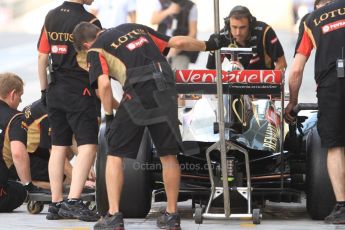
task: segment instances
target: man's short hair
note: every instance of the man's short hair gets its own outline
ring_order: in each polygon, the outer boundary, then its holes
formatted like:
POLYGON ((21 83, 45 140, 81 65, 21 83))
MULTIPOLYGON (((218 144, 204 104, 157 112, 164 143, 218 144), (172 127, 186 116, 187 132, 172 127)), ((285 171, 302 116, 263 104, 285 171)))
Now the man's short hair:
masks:
POLYGON ((14 90, 17 92, 22 93, 23 91, 23 87, 24 83, 22 79, 17 75, 13 73, 7 72, 5 73, 0 73, 0 97, 2 98, 6 98, 10 92, 14 90))
POLYGON ((317 8, 317 5, 330 3, 334 1, 335 0, 315 0, 314 5, 314 10, 318 9, 317 8))
POLYGON ((78 53, 79 52, 83 50, 84 50, 84 48, 83 43, 91 41, 97 38, 97 34, 101 29, 95 25, 91 23, 87 22, 81 22, 74 28, 73 33, 74 47, 78 53))
POLYGON ((251 13, 248 8, 244 6, 238 5, 239 6, 235 6, 230 12, 228 18, 233 18, 237 19, 248 18, 248 21, 251 22, 253 17, 251 13))

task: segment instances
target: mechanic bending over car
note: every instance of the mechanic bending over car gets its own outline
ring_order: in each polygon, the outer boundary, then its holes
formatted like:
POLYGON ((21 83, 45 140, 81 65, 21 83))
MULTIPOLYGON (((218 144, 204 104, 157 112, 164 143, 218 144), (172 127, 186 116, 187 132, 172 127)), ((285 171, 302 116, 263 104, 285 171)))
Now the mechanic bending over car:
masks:
POLYGON ((74 44, 77 51, 88 50, 87 58, 88 62, 91 86, 98 89, 102 104, 106 114, 106 137, 108 148, 108 154, 106 168, 106 182, 109 204, 108 214, 95 225, 93 229, 101 229, 105 228, 118 229, 124 229, 123 217, 119 209, 119 204, 123 181, 123 157, 136 158, 145 127, 147 127, 159 155, 163 168, 163 179, 167 197, 167 208, 157 220, 157 227, 171 229, 180 229, 180 218, 177 212, 177 206, 180 178, 180 170, 176 155, 180 153, 182 141, 178 125, 177 112, 177 98, 174 75, 164 56, 168 52, 170 47, 191 51, 205 51, 219 49, 219 36, 214 36, 207 42, 201 41, 185 36, 168 37, 155 31, 147 26, 136 24, 124 24, 108 30, 102 31, 97 27, 84 21, 78 25, 73 32, 74 44), (111 89, 109 76, 115 77, 123 86, 124 95, 114 119, 112 111, 113 94, 111 89))
POLYGON ((99 215, 89 210, 80 198, 83 188, 96 155, 96 148, 98 141, 98 126, 96 100, 95 92, 90 87, 85 63, 78 62, 82 59, 83 54, 77 54, 73 47, 73 42, 72 31, 77 24, 82 21, 86 21, 91 22, 101 28, 99 20, 93 15, 85 10, 83 4, 90 5, 94 0, 71 0, 63 2, 59 7, 52 10, 47 14, 38 43, 38 69, 43 101, 46 93, 47 99, 48 118, 51 129, 51 134, 52 148, 49 163, 49 174, 52 197, 52 202, 49 206, 47 219, 74 218, 85 221, 95 221, 99 219, 99 215), (72 144, 72 137, 74 133, 78 148, 78 153, 72 175, 72 180, 69 193, 67 200, 63 201, 63 187, 64 167, 65 161, 69 148, 72 144), (46 69, 48 65, 48 58, 51 54, 51 79, 48 85, 46 69))
MULTIPOLYGON (((239 61, 245 69, 268 69, 285 70, 287 65, 282 46, 276 34, 272 28, 264 22, 258 21, 256 19, 250 12, 248 8, 244 6, 235 6, 230 12, 229 16, 224 19, 225 26, 221 31, 221 47, 231 47, 252 48, 254 49, 253 54, 247 55, 241 55, 239 61)), ((209 69, 216 69, 214 52, 210 52, 206 67, 209 69)), ((222 61, 225 58, 231 60, 230 54, 222 55, 222 61)))
POLYGON ((325 4, 310 14, 305 20, 303 36, 297 50, 292 69, 289 76, 289 80, 290 100, 285 109, 285 120, 290 123, 295 120, 292 110, 298 103, 298 96, 303 76, 303 70, 313 48, 316 48, 315 59, 315 80, 317 84, 318 112, 318 122, 317 126, 321 141, 321 146, 328 149, 327 163, 328 171, 336 199, 336 204, 332 212, 325 219, 325 223, 336 224, 345 224, 345 122, 344 118, 345 114, 345 94, 344 59, 345 37, 345 29, 343 25, 345 22, 345 2, 342 0, 317 0, 315 5, 320 4, 325 4))
MULTIPOLYGON (((51 143, 51 139, 46 105, 45 107, 40 99, 22 109, 26 119, 27 129, 27 150, 29 154, 30 160, 30 168, 33 184, 42 188, 46 189, 50 189, 49 177, 48 168, 48 164, 50 155, 51 143)), ((72 176, 72 170, 73 168, 70 162, 74 155, 74 153, 77 153, 77 148, 75 144, 75 140, 73 138, 73 145, 71 146, 65 161, 64 174, 65 176, 64 181, 64 185, 70 185, 72 176)), ((95 183, 95 177, 94 170, 92 169, 89 174, 89 179, 86 183, 84 187, 93 188, 95 183)), ((11 174, 11 178, 18 178, 14 167, 10 167, 11 174)))
POLYGON ((23 93, 23 82, 20 77, 13 73, 1 73, 0 76, 0 152, 1 156, 0 161, 0 212, 11 212, 22 204, 27 196, 27 192, 34 193, 42 191, 31 183, 30 160, 26 149, 27 137, 27 126, 24 115, 16 109, 21 101, 21 97, 23 93), (9 168, 14 165, 18 175, 22 184, 9 180, 9 168))

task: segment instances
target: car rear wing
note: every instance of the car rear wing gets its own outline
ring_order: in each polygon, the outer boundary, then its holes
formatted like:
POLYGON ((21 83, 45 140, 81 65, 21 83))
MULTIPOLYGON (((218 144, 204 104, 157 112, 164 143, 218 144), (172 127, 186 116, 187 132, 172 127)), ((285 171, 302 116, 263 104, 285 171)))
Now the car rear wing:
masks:
MULTIPOLYGON (((252 94, 257 95, 264 94, 268 95, 273 94, 277 94, 281 96, 284 90, 284 76, 282 71, 278 70, 235 70, 233 71, 222 71, 222 80, 223 94, 252 94)), ((216 85, 217 77, 216 70, 176 70, 175 73, 176 84, 178 93, 185 94, 217 94, 217 83, 216 85)))

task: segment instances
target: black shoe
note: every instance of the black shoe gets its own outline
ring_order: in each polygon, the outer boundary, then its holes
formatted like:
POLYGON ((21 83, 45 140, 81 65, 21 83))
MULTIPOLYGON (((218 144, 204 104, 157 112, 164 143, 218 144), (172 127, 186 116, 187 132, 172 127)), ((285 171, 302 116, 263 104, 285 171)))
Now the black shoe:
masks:
POLYGON ((86 206, 83 202, 82 200, 74 200, 76 201, 68 202, 70 201, 65 201, 62 203, 60 208, 58 214, 65 219, 78 219, 84 221, 90 222, 94 222, 98 220, 100 217, 97 213, 90 210, 86 206))
POLYGON ((94 230, 123 230, 125 229, 124 226, 123 216, 121 212, 119 212, 112 215, 110 215, 108 214, 100 219, 94 226, 94 230))
POLYGON ((62 218, 58 213, 61 206, 61 202, 57 203, 53 203, 49 204, 48 213, 46 217, 47 220, 55 220, 62 219, 62 218))
POLYGON ((336 204, 333 210, 325 219, 325 223, 332 224, 345 224, 345 207, 339 206, 341 205, 336 204))
POLYGON ((181 230, 180 223, 180 218, 179 214, 175 213, 169 213, 165 211, 163 212, 162 212, 161 216, 158 217, 156 225, 160 228, 162 229, 173 230, 181 230))

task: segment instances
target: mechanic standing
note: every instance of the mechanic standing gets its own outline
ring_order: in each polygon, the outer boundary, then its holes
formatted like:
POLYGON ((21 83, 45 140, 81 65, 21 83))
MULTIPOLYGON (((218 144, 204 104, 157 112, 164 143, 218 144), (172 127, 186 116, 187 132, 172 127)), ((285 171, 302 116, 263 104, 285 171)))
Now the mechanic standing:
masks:
MULTIPOLYGON (((258 21, 256 19, 250 12, 248 8, 244 6, 235 6, 230 12, 229 16, 224 19, 224 28, 221 32, 221 47, 230 47, 253 48, 254 50, 253 54, 247 55, 241 55, 241 59, 239 61, 245 69, 269 69, 284 70, 287 66, 282 46, 276 34, 272 28, 264 22, 258 21)), ((206 67, 209 69, 216 69, 214 52, 210 52, 206 67)), ((229 54, 226 55, 222 55, 222 61, 225 58, 232 60, 229 54)))
POLYGON ((148 128, 163 166, 163 179, 167 196, 167 208, 157 220, 157 226, 161 228, 180 230, 180 218, 177 212, 177 206, 180 178, 180 170, 176 155, 180 152, 181 142, 181 135, 178 127, 177 110, 177 99, 174 76, 171 68, 162 54, 166 55, 170 47, 191 51, 212 50, 219 48, 219 40, 216 36, 207 42, 199 41, 187 36, 168 37, 155 31, 147 26, 136 24, 126 24, 104 31, 89 23, 83 22, 76 27, 73 33, 75 46, 78 51, 88 50, 88 60, 91 86, 99 89, 99 93, 106 115, 106 135, 108 147, 108 153, 106 169, 106 178, 109 206, 108 214, 95 225, 93 229, 101 229, 105 228, 124 229, 123 218, 119 208, 120 196, 123 183, 123 157, 136 158, 144 130, 148 128), (114 119, 112 111, 112 92, 110 87, 109 76, 115 77, 123 85, 124 95, 114 119))
POLYGON ((290 100, 285 110, 285 117, 288 122, 293 122, 295 117, 291 115, 293 108, 297 105, 299 90, 302 82, 303 70, 313 48, 316 48, 315 61, 315 80, 317 84, 318 112, 318 122, 317 126, 319 134, 321 138, 321 146, 328 149, 327 163, 328 171, 337 202, 332 212, 325 219, 325 223, 338 224, 345 224, 345 157, 344 153, 345 139, 345 123, 344 119, 345 113, 345 87, 344 64, 345 34, 345 2, 342 0, 331 1, 327 0, 316 0, 320 4, 326 4, 310 14, 305 20, 304 31, 302 39, 297 50, 299 58, 294 60, 294 68, 290 74, 289 79, 290 100))
POLYGON ((42 93, 42 102, 45 103, 45 96, 47 101, 49 123, 51 128, 52 146, 51 154, 49 162, 49 175, 52 194, 52 203, 49 207, 47 219, 72 218, 76 218, 86 221, 96 221, 99 217, 87 208, 80 199, 81 193, 91 167, 94 161, 96 153, 96 147, 98 140, 98 126, 95 94, 94 90, 90 88, 85 60, 85 53, 77 54, 73 47, 73 39, 72 32, 74 28, 79 22, 84 21, 91 22, 101 28, 101 24, 97 18, 85 10, 83 4, 90 5, 94 0, 72 0, 66 1, 60 6, 52 10, 47 14, 38 43, 38 69, 40 82, 42 93), (62 188, 63 190, 64 164, 67 152, 72 143, 72 136, 74 133, 78 147, 78 154, 72 176, 72 180, 69 194, 67 200, 63 201, 62 188), (48 65, 49 55, 51 55, 51 78, 48 85, 46 69, 48 65))
MULTIPOLYGON (((152 15, 151 20, 151 24, 158 24, 158 32, 165 34, 169 36, 179 36, 177 35, 190 36, 196 39, 197 35, 198 9, 196 5, 193 1, 187 0, 155 0, 155 9, 152 15)), ((189 63, 195 63, 197 60, 199 52, 184 51, 175 49, 170 49, 168 56, 171 63, 170 63, 173 69, 188 69, 189 63)))
POLYGON ((27 190, 31 190, 33 187, 31 180, 29 156, 26 150, 27 128, 23 114, 16 109, 21 101, 21 97, 23 93, 23 82, 21 78, 12 73, 2 73, 0 76, 0 152, 1 156, 0 161, 0 212, 11 212, 23 203, 27 195, 27 190), (9 181, 9 168, 14 164, 22 184, 14 181, 9 181))

